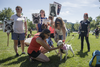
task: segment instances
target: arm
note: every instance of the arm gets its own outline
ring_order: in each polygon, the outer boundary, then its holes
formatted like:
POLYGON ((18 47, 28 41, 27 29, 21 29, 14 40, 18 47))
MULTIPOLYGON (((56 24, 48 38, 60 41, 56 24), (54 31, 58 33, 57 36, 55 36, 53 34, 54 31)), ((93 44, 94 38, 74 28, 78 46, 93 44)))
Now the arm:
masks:
POLYGON ((65 40, 66 36, 66 30, 64 25, 62 28, 63 36, 63 40, 65 40))
POLYGON ((37 43, 41 44, 41 46, 42 46, 46 49, 50 51, 53 50, 60 48, 62 46, 54 48, 50 48, 44 41, 43 39, 42 41, 42 39, 38 37, 36 40, 37 43))
POLYGON ((81 23, 80 22, 79 29, 78 33, 82 32, 80 31, 81 27, 81 23))
POLYGON ((25 37, 27 34, 27 22, 24 23, 25 27, 25 37))
POLYGON ((88 24, 88 29, 87 38, 89 36, 90 26, 88 24))

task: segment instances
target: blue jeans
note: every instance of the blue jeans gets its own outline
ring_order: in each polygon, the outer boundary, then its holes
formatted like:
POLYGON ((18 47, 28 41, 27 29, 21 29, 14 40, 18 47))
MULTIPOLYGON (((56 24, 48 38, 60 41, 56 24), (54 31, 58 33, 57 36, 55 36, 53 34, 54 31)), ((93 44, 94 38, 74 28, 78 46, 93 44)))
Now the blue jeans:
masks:
POLYGON ((51 46, 53 45, 53 42, 50 37, 47 39, 46 40, 50 47, 51 46))

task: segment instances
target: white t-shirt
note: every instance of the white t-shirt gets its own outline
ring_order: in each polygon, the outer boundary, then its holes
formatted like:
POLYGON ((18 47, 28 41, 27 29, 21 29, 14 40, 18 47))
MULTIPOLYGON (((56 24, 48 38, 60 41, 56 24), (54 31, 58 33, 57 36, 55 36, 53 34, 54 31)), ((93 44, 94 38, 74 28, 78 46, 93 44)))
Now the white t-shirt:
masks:
POLYGON ((10 19, 11 19, 15 22, 14 23, 13 27, 14 33, 24 33, 24 22, 26 22, 26 18, 25 17, 21 15, 21 17, 19 17, 15 14, 16 15, 12 15, 10 19))

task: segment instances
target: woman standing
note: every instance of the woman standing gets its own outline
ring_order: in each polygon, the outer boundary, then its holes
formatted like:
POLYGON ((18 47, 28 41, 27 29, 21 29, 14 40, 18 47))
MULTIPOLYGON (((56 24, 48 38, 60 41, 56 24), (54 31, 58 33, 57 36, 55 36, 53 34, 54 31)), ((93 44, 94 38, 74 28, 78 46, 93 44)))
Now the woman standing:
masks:
POLYGON ((41 46, 42 46, 49 51, 54 50, 59 48, 63 46, 62 44, 60 47, 52 48, 50 48, 45 42, 47 37, 48 38, 50 35, 50 31, 48 29, 44 29, 40 34, 39 36, 35 36, 33 37, 31 42, 28 48, 28 53, 31 58, 30 59, 32 58, 39 61, 44 62, 49 62, 50 60, 47 56, 40 52, 40 50, 39 50, 41 46))
POLYGON ((18 46, 18 38, 20 41, 22 50, 22 54, 25 54, 24 49, 24 41, 25 37, 27 34, 27 25, 26 18, 25 17, 21 15, 22 11, 22 8, 19 6, 16 7, 16 13, 18 14, 12 15, 10 19, 14 21, 14 26, 13 24, 14 30, 14 32, 12 34, 12 38, 14 41, 14 49, 16 53, 16 56, 19 56, 18 51, 17 44, 18 46), (24 25, 25 27, 25 32, 24 29, 24 25))
POLYGON ((40 10, 40 19, 41 23, 37 24, 36 23, 37 32, 42 32, 43 28, 44 23, 43 25, 42 21, 43 23, 43 19, 47 19, 45 16, 45 11, 44 10, 40 10))
POLYGON ((55 21, 55 35, 59 36, 57 37, 59 38, 55 41, 61 40, 65 40, 66 38, 66 34, 67 32, 65 24, 61 17, 57 17, 55 21))

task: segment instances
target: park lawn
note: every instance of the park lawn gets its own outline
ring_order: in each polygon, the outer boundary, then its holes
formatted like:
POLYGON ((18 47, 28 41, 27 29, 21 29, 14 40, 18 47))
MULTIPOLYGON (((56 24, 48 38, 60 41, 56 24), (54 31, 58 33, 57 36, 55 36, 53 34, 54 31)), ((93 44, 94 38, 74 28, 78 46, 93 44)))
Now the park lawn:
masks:
MULTIPOLYGON (((9 46, 7 46, 7 34, 2 31, 0 31, 0 67, 89 67, 89 62, 92 57, 92 52, 96 50, 100 50, 100 43, 99 39, 100 41, 99 37, 98 39, 94 38, 96 37, 90 33, 89 37, 90 45, 90 52, 87 52, 87 45, 85 40, 84 43, 84 47, 83 52, 80 52, 81 43, 79 38, 78 40, 78 34, 76 33, 71 33, 70 36, 68 36, 65 42, 68 42, 70 39, 71 41, 67 44, 72 44, 72 47, 74 51, 75 55, 73 58, 73 53, 72 55, 71 51, 68 51, 68 57, 66 61, 65 62, 64 56, 65 58, 65 54, 63 54, 62 59, 62 61, 60 61, 60 59, 55 52, 56 51, 50 51, 50 52, 45 54, 46 56, 50 58, 50 62, 44 63, 38 61, 30 62, 29 59, 28 54, 24 55, 22 55, 19 57, 15 57, 14 47, 13 42, 13 40, 11 40, 11 35, 10 33, 9 40, 9 46), (74 36, 71 35, 75 34, 74 35, 74 36), (72 38, 73 38, 72 41, 71 38, 72 38)), ((21 53, 21 47, 18 47, 18 51, 20 55, 21 53)), ((25 51, 27 54, 27 48, 29 47, 25 46, 25 51)), ((54 41, 53 39, 54 45, 56 48, 56 43, 54 41)), ((37 33, 35 32, 37 31, 33 31, 33 34, 37 33)))

